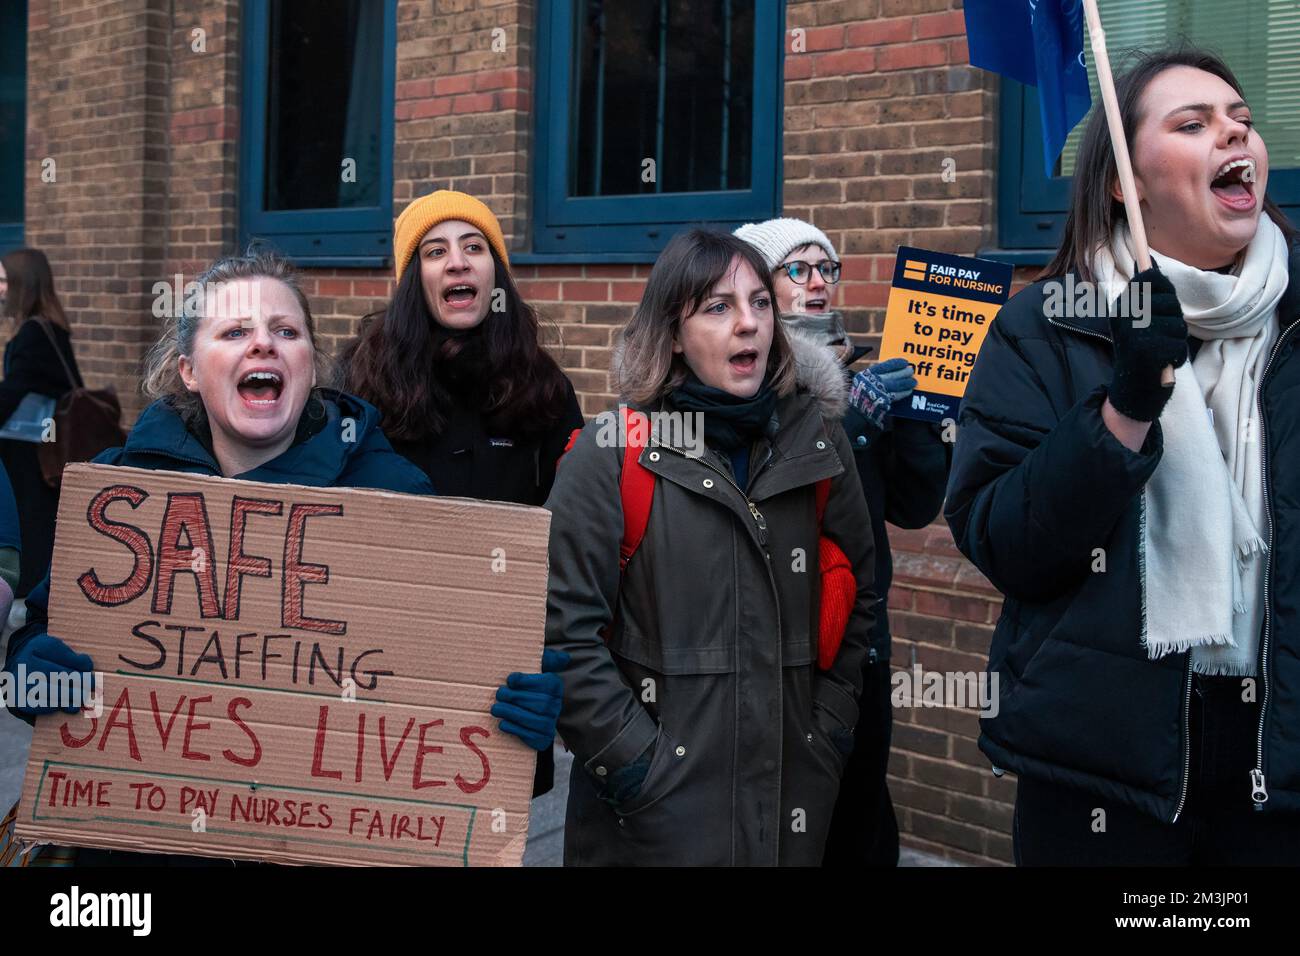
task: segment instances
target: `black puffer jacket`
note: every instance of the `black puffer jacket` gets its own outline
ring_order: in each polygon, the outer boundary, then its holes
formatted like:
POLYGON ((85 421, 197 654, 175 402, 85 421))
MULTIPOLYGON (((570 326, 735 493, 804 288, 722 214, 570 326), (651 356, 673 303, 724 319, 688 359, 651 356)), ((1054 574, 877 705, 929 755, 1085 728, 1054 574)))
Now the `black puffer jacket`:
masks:
MULTIPOLYGON (((572 384, 566 379, 566 392, 558 420, 543 431, 495 428, 476 408, 465 402, 453 408, 441 433, 419 441, 392 440, 394 450, 425 472, 441 495, 542 506, 550 494, 555 478, 557 464, 573 431, 584 426, 583 416, 572 384)), ((534 785, 534 796, 545 794, 553 788, 554 756, 550 749, 539 752, 534 785)))
MULTIPOLYGON (((1099 413, 1112 375, 1112 351, 1106 318, 1047 319, 1044 314, 1044 282, 1019 293, 1002 309, 979 356, 963 404, 945 512, 959 548, 1006 596, 991 646, 989 668, 999 678, 997 715, 983 719, 980 746, 997 767, 1126 803, 1165 821, 1177 819, 1186 799, 1189 747, 1187 724, 1191 683, 1188 653, 1150 660, 1139 639, 1144 582, 1139 554, 1142 489, 1160 461, 1163 445, 1158 422, 1137 454, 1128 450, 1108 431, 1099 413), (1104 572, 1096 561, 1104 548, 1104 572)), ((1291 282, 1278 308, 1280 330, 1262 383, 1261 406, 1267 504, 1272 540, 1265 579, 1266 611, 1257 681, 1262 717, 1255 738, 1239 742, 1257 755, 1255 780, 1241 779, 1264 811, 1300 811, 1300 478, 1300 357, 1295 356, 1300 315, 1300 251, 1291 250, 1291 282)))

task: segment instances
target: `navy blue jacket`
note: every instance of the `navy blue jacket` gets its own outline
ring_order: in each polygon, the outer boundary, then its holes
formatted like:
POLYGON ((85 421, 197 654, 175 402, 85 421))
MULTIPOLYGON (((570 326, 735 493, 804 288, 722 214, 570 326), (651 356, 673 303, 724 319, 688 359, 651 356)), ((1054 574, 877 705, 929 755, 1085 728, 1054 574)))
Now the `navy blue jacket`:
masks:
MULTIPOLYGON (((436 493, 425 473, 395 452, 379 428, 379 413, 372 405, 350 394, 322 389, 304 411, 294 444, 280 456, 250 471, 229 477, 278 484, 295 484, 316 487, 356 487, 426 495, 436 493)), ((163 399, 145 408, 123 447, 106 450, 95 459, 96 463, 215 476, 222 475, 202 426, 187 426, 179 413, 163 399)), ((32 637, 46 632, 49 574, 31 593, 27 602, 28 622, 11 636, 6 663, 32 637)), ((31 722, 32 718, 14 712, 19 718, 31 722)))
MULTIPOLYGON (((1157 420, 1140 451, 1130 451, 1110 433, 1100 415, 1114 368, 1108 318, 1045 316, 1045 283, 1038 282, 1011 298, 992 325, 964 397, 945 513, 958 547, 1006 597, 990 648, 989 670, 998 676, 998 712, 981 720, 980 747, 999 768, 1127 804, 1168 822, 1181 815, 1188 791, 1190 654, 1175 652, 1151 661, 1141 641, 1144 576, 1140 554, 1143 488, 1163 455, 1162 432, 1157 420), (1093 571, 1096 549, 1104 549, 1105 569, 1093 571)), ((1273 537, 1265 572, 1266 605, 1257 674, 1262 712, 1256 734, 1238 744, 1253 754, 1259 789, 1243 776, 1238 785, 1251 788, 1259 810, 1300 812, 1300 551, 1300 356, 1300 251, 1291 251, 1290 284, 1277 309, 1280 331, 1261 383, 1259 398, 1267 511, 1273 537)))

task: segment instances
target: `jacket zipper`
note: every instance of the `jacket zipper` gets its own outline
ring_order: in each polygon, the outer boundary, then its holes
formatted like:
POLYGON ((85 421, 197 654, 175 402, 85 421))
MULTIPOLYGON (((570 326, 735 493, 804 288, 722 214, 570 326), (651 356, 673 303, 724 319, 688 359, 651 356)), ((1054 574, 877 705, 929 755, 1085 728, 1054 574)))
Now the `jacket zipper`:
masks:
MULTIPOLYGON (((768 537, 768 530, 765 518, 748 495, 737 483, 733 478, 701 456, 698 460, 725 480, 745 499, 746 505, 757 528, 760 545, 764 548, 765 554, 768 537)), ((656 447, 663 448, 683 457, 687 457, 684 453, 668 445, 656 445, 656 447)))
MULTIPOLYGON (((1170 823, 1177 822, 1185 806, 1189 788, 1190 768, 1190 710, 1192 687, 1191 656, 1189 652, 1185 666, 1184 696, 1181 719, 1183 736, 1183 775, 1178 800, 1170 823)), ((1057 321, 1049 316, 1049 323, 1076 333, 1101 339, 1109 344, 1113 351, 1113 340, 1110 336, 1057 321)), ((1146 584, 1144 579, 1140 585, 1145 590, 1146 584)), ((1142 548, 1140 540, 1137 547, 1142 548)))
MULTIPOLYGON (((776 611, 776 632, 779 636, 782 632, 781 610, 779 592, 773 571, 770 553, 767 549, 767 526, 765 518, 748 495, 733 478, 701 456, 698 460, 725 480, 741 494, 756 525, 760 545, 765 557, 764 563, 767 573, 776 611)), ((781 823, 778 811, 774 832, 777 836, 773 857, 777 862, 780 858, 781 836, 781 823)), ((784 728, 777 737, 778 766, 782 766, 784 759, 783 746, 784 728)), ((664 448, 684 458, 689 457, 672 446, 656 444, 655 447, 664 448)), ((785 661, 779 660, 778 667, 783 671, 785 661)), ((778 656, 782 650, 778 640, 778 656)), ((771 453, 769 448, 769 454, 764 460, 764 465, 771 453)), ((733 834, 733 859, 734 857, 734 832, 733 834)), ((779 809, 779 795, 777 801, 779 809)))
POLYGON ((1264 413, 1263 392, 1275 357, 1291 333, 1300 323, 1294 321, 1279 337, 1270 354, 1257 391, 1256 404, 1260 420, 1261 444, 1261 465, 1263 480, 1265 510, 1269 525, 1269 539, 1266 557, 1263 587, 1264 613, 1260 652, 1261 674, 1263 689, 1257 734, 1256 766, 1250 772, 1251 796, 1255 811, 1261 810, 1268 799, 1264 769, 1264 743, 1265 723, 1270 692, 1268 646, 1269 648, 1271 611, 1269 603, 1269 591, 1274 540, 1274 524, 1270 494, 1270 478, 1268 464, 1267 421, 1264 413))

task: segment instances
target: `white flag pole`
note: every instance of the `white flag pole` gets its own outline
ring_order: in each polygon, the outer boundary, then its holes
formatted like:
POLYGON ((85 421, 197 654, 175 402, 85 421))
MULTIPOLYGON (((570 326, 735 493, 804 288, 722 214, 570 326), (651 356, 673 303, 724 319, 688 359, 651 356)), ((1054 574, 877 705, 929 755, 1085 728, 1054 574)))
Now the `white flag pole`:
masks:
MULTIPOLYGON (((1116 94, 1102 26, 1096 0, 1083 0, 1093 56, 1107 120, 1128 222, 1135 248, 1139 270, 1150 269, 1151 262, 1142 214, 1140 208, 1127 140, 1116 94)), ((1173 367, 1167 365, 1162 374, 1162 384, 1172 385, 1174 381, 1173 367)))

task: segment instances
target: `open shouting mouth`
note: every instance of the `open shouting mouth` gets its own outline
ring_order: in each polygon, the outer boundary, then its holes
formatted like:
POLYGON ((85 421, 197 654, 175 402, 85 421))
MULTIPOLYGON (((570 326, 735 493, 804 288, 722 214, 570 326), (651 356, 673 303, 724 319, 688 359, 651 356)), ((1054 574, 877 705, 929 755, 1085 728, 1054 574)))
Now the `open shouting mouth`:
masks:
POLYGON ((729 362, 732 369, 739 374, 744 375, 750 374, 757 368, 758 351, 752 348, 743 350, 731 356, 729 362))
POLYGON ((1223 163, 1216 172, 1210 184, 1211 190, 1222 203, 1236 211, 1251 211, 1256 205, 1255 185, 1256 181, 1256 164, 1254 159, 1247 156, 1240 156, 1223 163))
POLYGON ((468 283, 458 283, 448 287, 442 294, 443 301, 454 310, 467 310, 473 308, 477 300, 478 290, 475 285, 468 283))
POLYGON ((284 388, 282 375, 277 371, 266 369, 256 369, 248 372, 238 381, 237 389, 244 402, 251 407, 261 409, 274 407, 279 400, 284 388))

